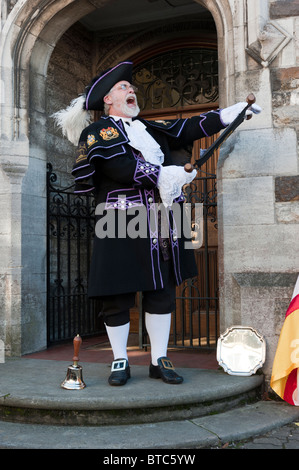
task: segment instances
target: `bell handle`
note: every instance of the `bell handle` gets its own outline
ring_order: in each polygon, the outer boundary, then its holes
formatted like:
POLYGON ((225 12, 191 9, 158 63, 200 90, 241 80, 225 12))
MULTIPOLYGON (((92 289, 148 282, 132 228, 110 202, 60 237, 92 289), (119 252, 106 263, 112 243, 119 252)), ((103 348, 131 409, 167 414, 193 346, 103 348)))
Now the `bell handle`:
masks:
POLYGON ((82 343, 82 340, 78 333, 77 336, 73 339, 74 351, 73 361, 74 365, 78 365, 79 357, 79 353, 80 347, 82 343))

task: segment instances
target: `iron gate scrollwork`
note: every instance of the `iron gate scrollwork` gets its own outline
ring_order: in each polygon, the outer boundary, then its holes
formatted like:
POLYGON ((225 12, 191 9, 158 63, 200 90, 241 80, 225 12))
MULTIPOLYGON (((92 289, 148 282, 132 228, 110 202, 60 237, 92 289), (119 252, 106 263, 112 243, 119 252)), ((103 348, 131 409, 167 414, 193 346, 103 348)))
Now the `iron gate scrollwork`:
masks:
POLYGON ((195 250, 195 256, 198 268, 198 276, 187 280, 177 289, 176 308, 173 320, 173 334, 169 343, 175 347, 208 349, 215 348, 219 334, 218 273, 218 259, 217 246, 210 246, 209 241, 209 232, 213 228, 217 234, 217 200, 216 175, 207 173, 200 171, 201 176, 198 176, 185 190, 186 202, 191 204, 191 207, 198 203, 203 205, 202 222, 202 245, 195 250))
POLYGON ((137 96, 139 105, 141 110, 163 109, 163 108, 203 104, 217 101, 219 96, 218 77, 218 54, 216 49, 197 48, 193 49, 184 48, 182 49, 172 50, 154 57, 134 67, 133 82, 138 88, 137 96))
POLYGON ((73 186, 65 188, 57 188, 53 186, 57 179, 56 175, 52 170, 52 165, 48 163, 47 182, 47 319, 48 345, 73 338, 78 332, 82 337, 104 332, 103 324, 98 317, 99 309, 98 302, 87 299, 87 283, 94 230, 94 211, 95 207, 94 198, 89 195, 82 196, 72 192, 73 186))

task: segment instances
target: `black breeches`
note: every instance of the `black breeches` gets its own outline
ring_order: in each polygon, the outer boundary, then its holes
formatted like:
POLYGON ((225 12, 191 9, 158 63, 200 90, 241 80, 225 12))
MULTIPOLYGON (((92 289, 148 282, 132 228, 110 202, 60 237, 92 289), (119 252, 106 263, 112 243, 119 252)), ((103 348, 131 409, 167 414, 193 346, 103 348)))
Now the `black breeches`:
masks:
MULTIPOLYGON (((143 291, 142 306, 144 311, 153 314, 166 314, 172 312, 175 308, 176 286, 171 267, 171 261, 162 262, 162 272, 164 287, 163 289, 148 291, 143 291)), ((102 308, 101 312, 103 316, 105 324, 108 326, 119 326, 129 322, 130 318, 130 314, 129 309, 135 305, 135 300, 136 292, 131 293, 126 293, 122 294, 105 296, 101 297, 102 303, 102 308)))

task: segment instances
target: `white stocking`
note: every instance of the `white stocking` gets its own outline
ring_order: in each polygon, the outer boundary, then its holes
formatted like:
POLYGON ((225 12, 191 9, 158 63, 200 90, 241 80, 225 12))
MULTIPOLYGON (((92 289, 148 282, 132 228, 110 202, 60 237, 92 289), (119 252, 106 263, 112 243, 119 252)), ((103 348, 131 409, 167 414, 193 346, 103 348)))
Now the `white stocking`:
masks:
POLYGON ((109 326, 105 325, 107 333, 114 356, 114 360, 122 358, 128 359, 127 352, 127 344, 130 326, 130 322, 120 326, 109 326))
POLYGON ((151 360, 153 365, 157 365, 157 360, 159 357, 163 357, 167 356, 167 350, 169 338, 170 329, 171 325, 171 313, 167 314, 152 314, 145 311, 145 323, 147 331, 149 336, 151 348, 151 360))

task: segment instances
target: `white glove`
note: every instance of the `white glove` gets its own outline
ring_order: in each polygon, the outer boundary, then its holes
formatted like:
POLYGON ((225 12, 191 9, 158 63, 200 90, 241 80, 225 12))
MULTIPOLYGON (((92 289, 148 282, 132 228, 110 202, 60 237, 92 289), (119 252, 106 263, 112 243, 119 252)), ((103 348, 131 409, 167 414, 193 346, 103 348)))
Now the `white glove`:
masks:
MULTIPOLYGON (((234 120, 242 111, 248 104, 247 102, 239 102, 239 103, 223 109, 220 112, 220 117, 224 125, 228 125, 232 123, 234 120)), ((249 116, 253 114, 259 114, 262 110, 262 108, 255 104, 255 103, 250 106, 246 112, 246 116, 249 116)))
POLYGON ((183 167, 179 166, 171 165, 169 166, 161 167, 161 169, 157 186, 159 190, 162 201, 166 208, 172 205, 174 198, 181 196, 182 187, 186 184, 190 183, 195 178, 197 174, 197 170, 194 170, 190 173, 186 172, 183 167))

